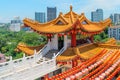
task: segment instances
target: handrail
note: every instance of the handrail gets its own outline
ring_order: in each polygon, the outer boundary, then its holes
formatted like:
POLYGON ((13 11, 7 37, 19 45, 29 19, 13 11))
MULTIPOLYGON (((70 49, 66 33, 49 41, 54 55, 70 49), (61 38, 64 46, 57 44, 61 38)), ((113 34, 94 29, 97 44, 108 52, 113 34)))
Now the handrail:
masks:
MULTIPOLYGON (((20 63, 23 59, 23 57, 18 59, 12 60, 12 62, 16 62, 20 61, 20 63)), ((48 45, 47 43, 38 53, 37 51, 37 54, 41 53, 48 45)), ((1 65, 9 64, 11 62, 9 61, 1 63, 0 64, 1 65)), ((34 55, 29 56, 25 57, 26 58, 24 59, 31 58, 33 57, 34 59, 34 55)))
POLYGON ((46 44, 43 48, 38 51, 37 54, 41 53, 47 46, 49 44, 46 44))
POLYGON ((55 56, 56 58, 59 54, 60 55, 66 50, 64 46, 55 56))
MULTIPOLYGON (((16 80, 20 75, 22 80, 26 77, 27 74, 28 77, 29 76, 30 76, 34 74, 35 73, 39 74, 38 73, 40 72, 36 70, 42 70, 44 71, 40 71, 42 72, 40 73, 47 74, 46 71, 47 73, 46 67, 41 67, 45 65, 46 66, 47 64, 48 71, 50 69, 54 69, 52 68, 56 67, 55 59, 50 59, 52 60, 45 60, 43 63, 43 61, 38 64, 36 63, 38 65, 28 67, 28 66, 24 68, 22 67, 24 69, 20 69, 20 71, 17 66, 15 68, 14 65, 9 66, 11 67, 8 71, 9 65, 8 68, 0 69, 1 70, 0 73, 0 80, 3 79, 7 80, 9 79, 16 80), (28 68, 33 68, 31 69, 35 71, 32 71, 28 68), (17 75, 17 77, 15 76, 11 76, 13 75, 17 75), (24 72, 26 74, 26 76, 25 74, 24 76, 24 72), (14 71, 13 68, 12 67, 14 67, 14 71), (6 70, 5 72, 3 71, 6 70), (45 69, 45 71, 43 70, 45 69), (15 74, 14 72, 15 70, 15 74)), ((29 63, 31 63, 30 61, 29 63)))
POLYGON ((48 53, 49 49, 49 43, 47 44, 38 52, 36 53, 41 57, 43 57, 45 54, 47 50, 48 53))

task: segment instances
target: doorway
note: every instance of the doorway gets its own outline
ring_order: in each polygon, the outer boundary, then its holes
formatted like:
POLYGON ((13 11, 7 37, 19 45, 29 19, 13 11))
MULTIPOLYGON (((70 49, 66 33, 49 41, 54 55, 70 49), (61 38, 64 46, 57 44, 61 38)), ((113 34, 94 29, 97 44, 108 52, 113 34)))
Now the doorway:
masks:
POLYGON ((62 36, 58 38, 58 50, 61 50, 64 46, 64 36, 62 36))

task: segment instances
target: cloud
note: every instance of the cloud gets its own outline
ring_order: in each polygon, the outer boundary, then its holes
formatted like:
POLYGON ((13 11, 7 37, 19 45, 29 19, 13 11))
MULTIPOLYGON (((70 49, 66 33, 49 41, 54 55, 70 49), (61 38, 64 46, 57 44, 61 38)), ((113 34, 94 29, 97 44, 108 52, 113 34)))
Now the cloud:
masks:
POLYGON ((107 11, 111 10, 111 11, 115 9, 119 6, 120 6, 120 0, 89 0, 88 2, 90 3, 87 4, 82 6, 83 8, 83 10, 88 11, 93 10, 97 8, 101 8, 107 11))
POLYGON ((106 18, 110 16, 109 15, 112 13, 119 13, 120 11, 118 8, 120 7, 120 0, 85 0, 83 1, 84 3, 83 5, 82 1, 79 1, 79 2, 72 4, 75 6, 76 9, 75 9, 77 13, 85 12, 88 17, 90 18, 90 15, 91 11, 95 11, 98 7, 99 8, 103 9, 104 13, 104 17, 106 18), (74 5, 79 5, 77 6, 74 5))
POLYGON ((69 0, 71 1, 62 1, 62 4, 61 2, 58 4, 54 4, 57 6, 58 10, 63 12, 64 11, 65 12, 69 10, 69 6, 72 5, 73 5, 74 10, 79 13, 83 12, 87 12, 85 13, 98 9, 96 8, 101 8, 105 11, 110 11, 115 10, 119 7, 117 6, 120 6, 120 0, 79 0, 73 1, 69 0))

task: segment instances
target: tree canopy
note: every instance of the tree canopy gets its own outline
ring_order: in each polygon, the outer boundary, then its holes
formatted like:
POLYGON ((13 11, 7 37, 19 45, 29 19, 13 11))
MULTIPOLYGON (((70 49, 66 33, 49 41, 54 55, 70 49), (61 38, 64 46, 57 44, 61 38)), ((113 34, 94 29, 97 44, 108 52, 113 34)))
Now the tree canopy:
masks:
POLYGON ((23 53, 21 52, 17 53, 19 52, 15 52, 15 50, 18 44, 20 43, 24 43, 29 46, 35 46, 46 43, 46 37, 43 36, 33 32, 27 32, 23 31, 17 32, 6 31, 2 30, 4 31, 0 31, 0 51, 7 56, 12 56, 13 58, 14 59, 22 57, 23 53))

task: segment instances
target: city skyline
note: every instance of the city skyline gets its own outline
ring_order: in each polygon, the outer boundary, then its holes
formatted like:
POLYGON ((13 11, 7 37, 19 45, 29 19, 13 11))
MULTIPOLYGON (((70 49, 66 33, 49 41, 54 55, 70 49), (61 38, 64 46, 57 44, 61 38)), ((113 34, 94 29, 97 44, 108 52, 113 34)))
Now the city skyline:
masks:
POLYGON ((51 1, 47 0, 18 0, 20 1, 16 0, 1 0, 0 3, 0 11, 1 9, 0 18, 0 22, 10 22, 11 18, 12 20, 14 16, 18 16, 22 19, 26 17, 33 19, 34 19, 34 13, 37 12, 45 12, 46 14, 47 10, 47 7, 57 7, 57 14, 58 16, 59 12, 61 12, 65 13, 69 11, 69 9, 68 11, 70 5, 74 6, 73 7, 73 10, 79 14, 82 14, 80 13, 84 12, 86 16, 90 19, 91 19, 90 16, 91 18, 90 14, 91 16, 91 11, 93 11, 99 8, 103 9, 104 13, 104 18, 105 18, 109 17, 111 13, 120 13, 120 10, 117 8, 120 7, 120 1, 118 0, 115 1, 111 0, 92 0, 88 1, 86 0, 82 1, 78 0, 74 1, 75 0, 49 0, 51 1))

